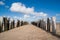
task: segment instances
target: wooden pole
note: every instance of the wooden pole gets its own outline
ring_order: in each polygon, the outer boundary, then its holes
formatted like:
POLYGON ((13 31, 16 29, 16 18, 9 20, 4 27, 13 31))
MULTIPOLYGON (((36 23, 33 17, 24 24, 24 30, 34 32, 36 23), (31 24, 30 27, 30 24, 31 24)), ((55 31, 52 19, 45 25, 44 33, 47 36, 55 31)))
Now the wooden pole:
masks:
POLYGON ((39 20, 37 23, 37 27, 39 27, 39 20))
POLYGON ((23 25, 23 21, 21 21, 21 27, 23 25))
POLYGON ((50 32, 50 20, 51 19, 47 18, 47 31, 50 32))
POLYGON ((56 17, 52 17, 52 33, 55 34, 56 34, 56 17))
POLYGON ((0 31, 1 33, 3 28, 2 27, 2 20, 0 16, 0 31))

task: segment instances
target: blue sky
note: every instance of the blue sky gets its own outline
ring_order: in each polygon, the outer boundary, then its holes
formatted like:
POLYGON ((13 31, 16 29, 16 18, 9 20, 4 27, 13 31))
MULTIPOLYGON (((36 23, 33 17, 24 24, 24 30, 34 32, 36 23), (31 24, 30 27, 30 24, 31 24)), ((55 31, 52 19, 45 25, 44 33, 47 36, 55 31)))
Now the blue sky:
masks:
POLYGON ((60 16, 60 0, 0 0, 0 16, 9 16, 13 18, 16 18, 19 19, 20 18, 20 19, 28 20, 28 21, 36 20, 36 19, 40 19, 41 17, 45 17, 46 18, 46 17, 52 17, 52 16, 56 16, 57 15, 57 19, 59 19, 59 16, 60 16), (19 4, 20 6, 16 7, 13 6, 13 4, 17 6, 19 4), (21 6, 22 6, 22 9, 21 9, 21 6), (28 11, 28 8, 29 8, 29 11, 28 11), (20 8, 18 9, 18 7, 20 8), (26 8, 24 9, 24 7, 26 8), (23 9, 23 11, 22 10, 23 9), (15 4, 14 3, 15 3, 15 4), (21 5, 20 4, 21 4, 21 5), (14 7, 14 8, 13 7, 14 7), (15 9, 14 9, 15 8, 15 9), (16 10, 17 9, 17 10, 16 10), (21 9, 21 10, 20 9, 21 9), (45 15, 45 16, 44 16, 45 15))

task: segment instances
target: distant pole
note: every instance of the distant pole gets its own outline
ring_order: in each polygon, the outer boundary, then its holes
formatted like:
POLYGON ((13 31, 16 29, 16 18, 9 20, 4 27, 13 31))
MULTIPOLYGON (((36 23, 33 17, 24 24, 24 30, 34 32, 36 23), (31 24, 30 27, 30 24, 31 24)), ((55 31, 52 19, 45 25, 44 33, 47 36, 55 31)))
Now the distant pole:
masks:
POLYGON ((56 32, 56 17, 52 17, 52 33, 55 34, 56 32))

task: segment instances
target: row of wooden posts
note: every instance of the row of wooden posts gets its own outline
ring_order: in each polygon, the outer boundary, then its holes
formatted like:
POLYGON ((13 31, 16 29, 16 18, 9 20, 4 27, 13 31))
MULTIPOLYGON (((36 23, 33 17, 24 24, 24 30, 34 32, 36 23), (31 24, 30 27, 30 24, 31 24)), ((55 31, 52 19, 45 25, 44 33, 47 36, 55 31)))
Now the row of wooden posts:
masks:
MULTIPOLYGON (((24 23, 23 21, 17 20, 17 23, 15 23, 15 20, 12 20, 12 21, 10 20, 10 18, 7 18, 7 17, 3 17, 3 20, 0 20, 0 32, 6 31, 15 28, 16 27, 22 26, 24 23), (11 22, 10 21, 11 21, 11 22)), ((26 23, 26 22, 25 22, 26 23)))
MULTIPOLYGON (((23 23, 28 24, 27 22, 22 22, 24 21, 17 20, 17 23, 15 23, 15 20, 14 20, 10 22, 10 19, 6 17, 3 17, 2 23, 0 19, 0 32, 6 31, 14 28, 17 27, 24 25, 25 24, 23 23)), ((56 17, 52 17, 51 19, 47 18, 47 23, 43 20, 41 20, 37 22, 32 22, 32 24, 43 29, 48 31, 49 33, 50 31, 51 23, 52 25, 52 33, 55 34, 56 32, 56 17)))
POLYGON ((35 22, 31 22, 31 24, 32 24, 45 30, 49 32, 51 32, 50 30, 51 28, 52 27, 52 33, 55 34, 56 34, 56 17, 52 17, 51 19, 47 18, 47 22, 46 22, 43 20, 42 20, 35 22), (52 25, 52 26, 51 26, 51 25, 52 25))

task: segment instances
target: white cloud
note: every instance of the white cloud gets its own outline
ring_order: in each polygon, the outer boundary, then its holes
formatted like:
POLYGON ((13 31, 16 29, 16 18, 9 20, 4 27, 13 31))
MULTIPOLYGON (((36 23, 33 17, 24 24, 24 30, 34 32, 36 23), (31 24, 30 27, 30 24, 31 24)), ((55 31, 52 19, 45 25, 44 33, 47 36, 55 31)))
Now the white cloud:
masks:
POLYGON ((36 18, 36 16, 31 17, 34 18, 36 18))
POLYGON ((32 8, 27 7, 23 4, 18 2, 14 3, 13 2, 10 8, 11 11, 24 13, 26 14, 30 14, 38 16, 47 16, 47 14, 43 12, 34 12, 34 7, 30 7, 32 8))
POLYGON ((11 8, 10 6, 10 11, 14 12, 18 12, 23 13, 25 14, 23 18, 24 19, 32 17, 31 16, 27 14, 30 14, 34 16, 32 18, 40 17, 38 18, 42 17, 46 17, 48 15, 46 13, 42 12, 35 12, 34 9, 35 11, 34 7, 30 7, 30 8, 25 6, 24 4, 17 2, 16 3, 12 3, 11 8))
POLYGON ((31 16, 29 15, 24 15, 24 19, 29 18, 31 16))
POLYGON ((37 16, 47 16, 47 14, 43 12, 35 12, 34 15, 37 16))
POLYGON ((0 1, 0 5, 4 5, 6 4, 2 1, 0 1))
POLYGON ((34 10, 33 6, 32 8, 27 7, 29 8, 27 8, 24 4, 18 2, 17 3, 13 3, 11 6, 10 10, 15 12, 19 12, 27 14, 32 13, 34 10))

